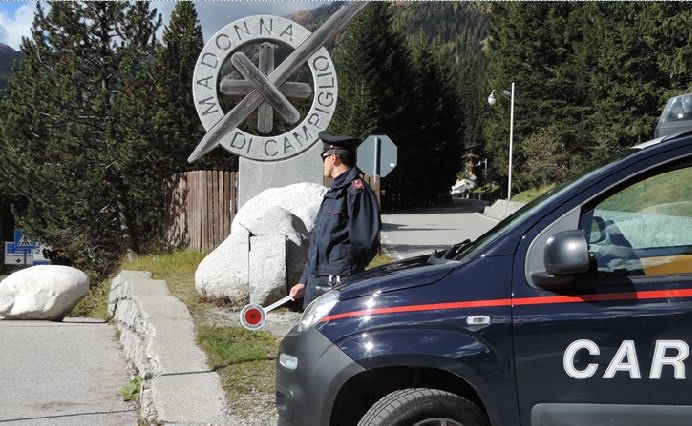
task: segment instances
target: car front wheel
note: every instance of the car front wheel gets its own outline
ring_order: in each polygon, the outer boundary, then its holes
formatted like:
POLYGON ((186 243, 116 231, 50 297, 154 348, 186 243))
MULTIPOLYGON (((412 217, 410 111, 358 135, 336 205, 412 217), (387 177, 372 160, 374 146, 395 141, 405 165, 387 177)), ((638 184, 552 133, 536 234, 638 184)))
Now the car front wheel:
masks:
POLYGON ((435 389, 419 388, 411 388, 396 391, 389 394, 379 400, 371 407, 363 418, 359 421, 358 426, 486 426, 490 423, 478 407, 470 401, 451 393, 435 389))

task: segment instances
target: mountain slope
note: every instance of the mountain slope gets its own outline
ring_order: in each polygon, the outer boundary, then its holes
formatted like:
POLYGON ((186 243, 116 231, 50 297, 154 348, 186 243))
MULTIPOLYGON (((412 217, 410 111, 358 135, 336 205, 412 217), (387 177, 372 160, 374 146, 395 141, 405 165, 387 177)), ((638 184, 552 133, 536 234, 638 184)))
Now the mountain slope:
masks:
POLYGON ((22 58, 22 53, 14 50, 8 46, 4 44, 0 43, 0 89, 6 88, 7 81, 9 77, 11 68, 13 62, 22 58))

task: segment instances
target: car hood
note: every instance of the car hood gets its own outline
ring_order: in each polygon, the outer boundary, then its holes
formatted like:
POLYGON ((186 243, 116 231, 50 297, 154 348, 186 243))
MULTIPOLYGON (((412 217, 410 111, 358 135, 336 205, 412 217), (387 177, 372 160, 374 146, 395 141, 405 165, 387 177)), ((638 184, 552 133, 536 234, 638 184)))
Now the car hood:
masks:
POLYGON ((431 284, 441 279, 450 273, 460 263, 452 261, 432 263, 428 263, 428 254, 401 260, 369 270, 353 276, 348 280, 336 287, 341 293, 341 300, 370 295, 378 291, 382 293, 431 284))

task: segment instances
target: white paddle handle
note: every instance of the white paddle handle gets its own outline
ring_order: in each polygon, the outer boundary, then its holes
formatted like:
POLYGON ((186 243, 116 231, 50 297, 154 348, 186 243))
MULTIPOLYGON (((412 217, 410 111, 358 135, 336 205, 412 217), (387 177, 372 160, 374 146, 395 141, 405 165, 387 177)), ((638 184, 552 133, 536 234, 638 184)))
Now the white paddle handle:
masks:
POLYGON ((279 300, 264 308, 265 313, 270 311, 290 301, 294 301, 294 298, 290 296, 287 296, 279 300))

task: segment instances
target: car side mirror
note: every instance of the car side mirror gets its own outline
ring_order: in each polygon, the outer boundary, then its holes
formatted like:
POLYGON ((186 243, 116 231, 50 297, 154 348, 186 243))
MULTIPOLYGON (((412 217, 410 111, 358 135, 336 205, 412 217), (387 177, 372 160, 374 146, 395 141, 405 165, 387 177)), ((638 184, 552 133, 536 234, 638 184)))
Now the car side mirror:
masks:
POLYGON ((551 275, 574 275, 589 272, 589 260, 587 243, 582 230, 572 230, 561 232, 548 238, 544 251, 544 263, 547 273, 551 275))
POLYGON ((542 288, 549 289, 553 289, 562 287, 573 282, 577 275, 590 271, 590 264, 587 243, 582 230, 571 230, 558 233, 548 238, 545 244, 543 256, 545 269, 545 273, 533 274, 532 276, 536 285, 542 288))

